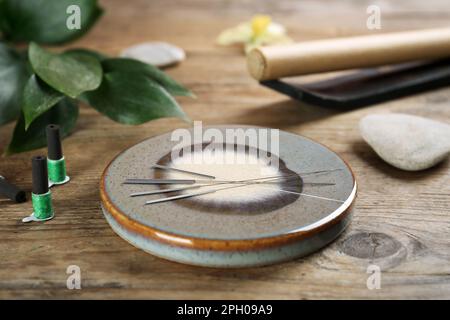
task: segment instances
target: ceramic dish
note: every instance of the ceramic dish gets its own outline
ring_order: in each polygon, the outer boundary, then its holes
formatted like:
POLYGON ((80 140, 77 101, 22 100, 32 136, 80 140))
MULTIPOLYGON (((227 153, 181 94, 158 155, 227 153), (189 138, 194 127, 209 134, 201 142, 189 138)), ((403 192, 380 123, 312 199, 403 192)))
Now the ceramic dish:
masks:
MULTIPOLYGON (((167 196, 129 197, 132 193, 159 189, 167 186, 129 185, 122 183, 129 178, 189 178, 186 174, 150 169, 154 164, 199 170, 206 174, 214 173, 217 179, 237 180, 255 175, 251 168, 228 165, 213 166, 200 163, 192 167, 171 157, 177 142, 172 141, 170 133, 148 139, 119 154, 104 171, 100 186, 102 209, 107 220, 116 233, 131 244, 156 256, 177 262, 210 267, 248 267, 272 264, 297 258, 308 254, 330 243, 343 231, 350 222, 351 210, 356 194, 356 182, 350 169, 340 157, 322 145, 301 136, 279 131, 279 174, 297 178, 289 182, 281 181, 268 185, 249 185, 181 200, 145 205, 146 200, 167 196)), ((224 134, 227 128, 237 127, 215 127, 224 134)))

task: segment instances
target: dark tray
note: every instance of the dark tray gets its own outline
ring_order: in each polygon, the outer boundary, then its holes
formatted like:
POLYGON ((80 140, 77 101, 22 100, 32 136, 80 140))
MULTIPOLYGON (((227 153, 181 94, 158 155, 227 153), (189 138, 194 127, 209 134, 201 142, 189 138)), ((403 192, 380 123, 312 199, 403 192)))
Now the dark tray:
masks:
POLYGON ((366 106, 410 95, 445 86, 450 85, 450 59, 437 61, 410 63, 386 67, 362 69, 353 73, 335 77, 330 79, 302 84, 296 84, 294 79, 261 81, 261 84, 298 100, 311 104, 326 107, 345 110, 366 106))

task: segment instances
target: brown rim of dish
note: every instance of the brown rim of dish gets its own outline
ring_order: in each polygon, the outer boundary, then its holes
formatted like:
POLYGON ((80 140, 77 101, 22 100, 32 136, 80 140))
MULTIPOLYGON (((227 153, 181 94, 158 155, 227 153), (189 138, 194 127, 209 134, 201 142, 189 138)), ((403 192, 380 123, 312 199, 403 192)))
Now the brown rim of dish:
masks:
MULTIPOLYGON (((104 207, 116 222, 129 231, 158 242, 178 247, 182 247, 190 249, 203 250, 226 251, 247 251, 273 247, 280 245, 288 244, 314 235, 332 226, 342 220, 350 213, 353 206, 357 191, 357 186, 355 177, 353 171, 345 160, 339 157, 344 163, 351 173, 354 184, 350 196, 345 202, 349 201, 348 207, 344 209, 333 218, 320 224, 309 230, 303 230, 295 231, 276 236, 247 239, 232 239, 228 240, 199 238, 190 236, 180 235, 144 225, 126 216, 122 211, 112 204, 112 202, 105 190, 105 177, 108 170, 112 163, 121 155, 129 149, 128 148, 117 155, 113 158, 103 172, 100 183, 100 195, 101 201, 104 207)), ((309 138, 303 137, 322 146, 337 155, 333 150, 309 138)), ((331 214, 310 225, 310 226, 328 218, 331 214)), ((147 140, 146 139, 130 147, 130 148, 147 140)), ((340 206, 334 213, 341 208, 340 206)))

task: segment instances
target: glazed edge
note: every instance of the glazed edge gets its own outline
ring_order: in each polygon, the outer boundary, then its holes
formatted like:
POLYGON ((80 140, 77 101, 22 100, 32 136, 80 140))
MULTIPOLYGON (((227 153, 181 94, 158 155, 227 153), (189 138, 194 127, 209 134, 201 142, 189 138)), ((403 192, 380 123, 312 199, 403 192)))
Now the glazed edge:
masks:
POLYGON ((220 268, 244 268, 265 266, 288 261, 300 258, 310 254, 329 244, 339 236, 346 228, 350 223, 352 214, 350 213, 329 228, 323 230, 309 237, 301 239, 292 243, 282 244, 276 247, 260 248, 256 248, 249 250, 238 250, 234 251, 226 250, 208 250, 182 247, 169 244, 151 239, 134 232, 126 229, 116 221, 112 215, 102 205, 101 208, 106 219, 115 233, 132 245, 140 249, 157 257, 179 263, 203 267, 220 268))

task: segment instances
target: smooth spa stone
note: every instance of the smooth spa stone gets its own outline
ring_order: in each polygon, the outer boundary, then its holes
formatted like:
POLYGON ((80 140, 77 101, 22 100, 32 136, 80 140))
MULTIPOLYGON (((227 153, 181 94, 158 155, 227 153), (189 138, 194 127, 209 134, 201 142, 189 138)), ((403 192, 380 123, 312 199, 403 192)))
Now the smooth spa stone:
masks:
MULTIPOLYGON (((277 169, 263 167, 267 164, 227 163, 219 164, 210 161, 222 155, 220 150, 211 154, 207 152, 206 146, 211 146, 211 138, 191 145, 194 157, 189 159, 185 152, 174 158, 172 150, 177 150, 178 141, 172 141, 170 133, 148 139, 124 151, 113 160, 104 171, 100 186, 101 204, 105 217, 114 231, 131 244, 158 257, 187 264, 212 267, 249 267, 265 265, 291 260, 309 254, 332 242, 350 224, 352 204, 356 195, 356 183, 352 171, 339 156, 324 146, 301 136, 280 131, 277 169), (185 199, 145 205, 146 201, 169 196, 166 194, 130 197, 132 193, 158 190, 158 186, 122 184, 128 178, 191 179, 200 179, 195 176, 170 170, 159 170, 151 169, 155 164, 216 176, 215 182, 246 179, 258 176, 286 176, 290 178, 270 185, 249 185, 185 199), (192 161, 198 153, 204 155, 197 161, 192 161)), ((240 144, 234 143, 228 151, 223 152, 239 159, 245 149, 236 149, 240 144)), ((228 129, 257 129, 252 127, 219 126, 212 129, 226 136, 228 129)), ((197 188, 182 192, 199 192, 197 188)), ((186 129, 191 135, 193 129, 186 129)), ((171 186, 159 186, 166 189, 171 186)))
POLYGON ((440 122, 416 116, 404 114, 390 113, 388 114, 379 114, 369 115, 361 119, 359 126, 362 137, 374 150, 380 157, 388 163, 397 168, 410 171, 424 170, 433 166, 445 159, 450 153, 450 125, 440 122))
POLYGON ((174 45, 168 43, 162 42, 147 42, 132 46, 127 48, 122 51, 121 56, 131 58, 159 67, 164 67, 172 65, 180 62, 184 60, 186 56, 184 50, 174 45))

